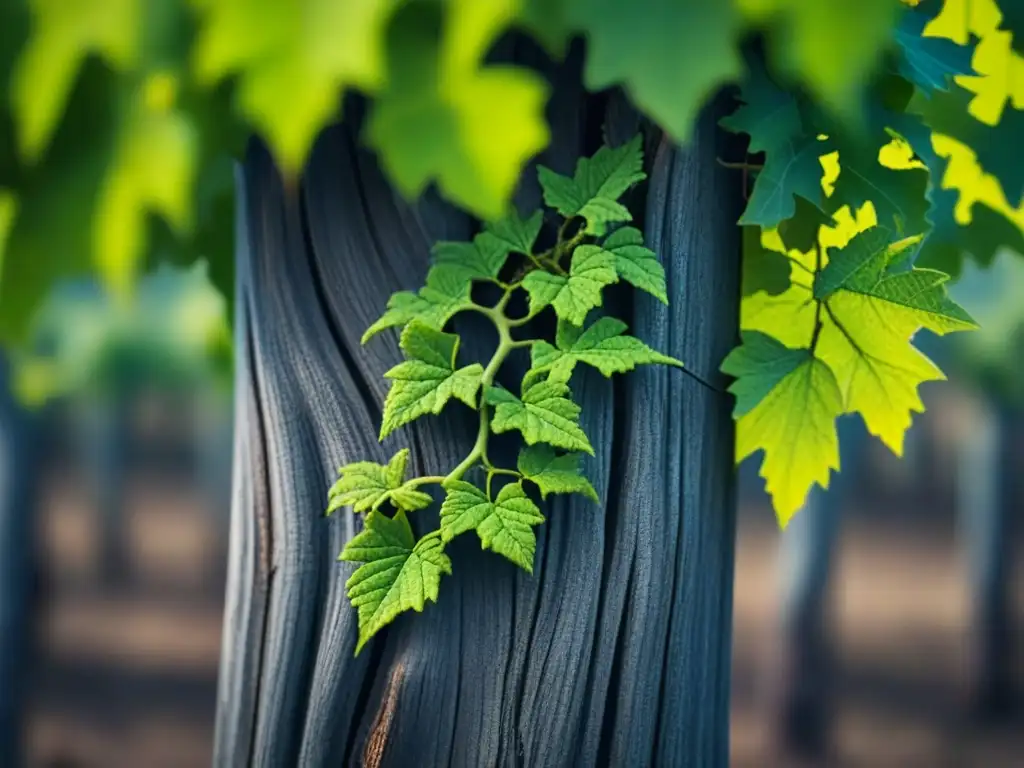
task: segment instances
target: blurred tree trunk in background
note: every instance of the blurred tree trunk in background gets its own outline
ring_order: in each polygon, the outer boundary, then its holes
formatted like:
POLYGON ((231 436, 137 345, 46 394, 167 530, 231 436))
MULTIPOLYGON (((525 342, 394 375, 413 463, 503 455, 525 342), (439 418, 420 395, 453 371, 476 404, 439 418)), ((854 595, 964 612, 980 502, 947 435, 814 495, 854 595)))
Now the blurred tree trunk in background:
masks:
MULTIPOLYGON (((827 753, 837 671, 834 656, 835 639, 829 631, 829 611, 842 514, 865 477, 864 454, 868 437, 861 423, 848 418, 838 422, 844 471, 832 477, 828 492, 816 488, 783 534, 780 561, 782 572, 779 650, 781 659, 772 702, 778 746, 784 753, 821 758, 827 753)), ((1013 626, 1009 591, 1011 524, 1020 489, 1014 469, 1019 463, 1015 440, 1021 421, 1019 413, 982 394, 980 413, 957 446, 956 508, 968 578, 970 658, 968 668, 971 708, 982 718, 1003 713, 1013 702, 1013 626)), ((928 467, 927 473, 919 474, 919 482, 934 483, 934 468, 928 467)))
POLYGON ((209 511, 213 538, 209 550, 218 559, 210 564, 212 581, 222 584, 226 576, 226 561, 223 556, 228 551, 232 496, 231 471, 232 467, 233 425, 230 397, 226 397, 218 386, 206 381, 195 397, 193 403, 193 465, 196 469, 196 481, 209 511))
POLYGON ((133 434, 132 413, 136 399, 129 388, 101 392, 93 396, 88 396, 80 405, 80 427, 82 431, 79 454, 84 464, 99 537, 98 564, 100 581, 107 587, 122 586, 130 573, 127 506, 127 483, 132 455, 132 442, 133 434))
MULTIPOLYGON (((404 429, 380 445, 376 438, 387 381, 381 375, 400 359, 393 334, 360 348, 359 338, 395 290, 421 286, 432 241, 471 236, 471 221, 436 199, 410 207, 386 184, 372 158, 359 149, 349 122, 322 135, 301 184, 287 193, 264 148, 252 145, 239 176, 234 501, 215 759, 216 766, 484 766, 727 766, 733 561, 735 524, 732 404, 717 366, 737 340, 742 180, 716 160, 739 157, 717 130, 720 105, 704 114, 687 149, 679 150, 651 135, 647 160, 651 176, 637 210, 649 244, 665 262, 672 307, 624 291, 615 310, 645 341, 687 363, 687 372, 658 367, 631 372, 613 384, 597 376, 577 375, 572 387, 584 405, 583 426, 599 453, 584 468, 602 498, 601 506, 576 496, 546 502, 533 576, 486 552, 469 535, 450 544, 455 575, 442 581, 440 603, 404 617, 355 658, 356 617, 343 591, 352 567, 335 559, 359 524, 350 513, 324 519, 326 492, 340 464, 361 459, 383 461, 402 445, 411 445, 417 471, 436 473, 457 463, 472 443, 475 424, 452 413, 404 429)), ((550 111, 554 142, 539 162, 569 174, 578 155, 597 149, 603 124, 616 145, 637 129, 636 119, 618 99, 585 95, 574 67, 554 72, 550 111)), ((493 341, 462 315, 455 320, 469 356, 490 350, 493 341)), ((525 177, 518 203, 532 208, 541 198, 532 173, 525 177)), ((436 525, 436 512, 422 511, 413 525, 436 525)), ((499 378, 514 387, 523 367, 499 378)), ((515 454, 491 454, 501 464, 515 454)))
POLYGON ((957 499, 963 545, 966 549, 971 610, 969 675, 970 703, 979 717, 995 716, 1009 709, 1013 693, 1014 648, 1010 588, 1010 554, 1014 508, 1021 498, 1017 470, 1019 466, 1016 439, 1020 433, 1021 419, 1019 412, 1001 403, 990 400, 985 402, 981 415, 962 438, 958 456, 957 499))
POLYGON ((30 671, 33 665, 39 568, 37 546, 39 482, 39 417, 20 408, 12 396, 7 361, 0 355, 0 766, 23 766, 22 738, 30 684, 30 671))
POLYGON ((841 473, 832 475, 828 491, 815 485, 801 510, 794 517, 781 536, 780 561, 781 570, 780 627, 778 642, 779 661, 772 704, 774 732, 780 748, 787 753, 821 758, 826 753, 832 713, 836 669, 830 607, 834 566, 843 511, 848 508, 858 484, 863 481, 867 435, 859 417, 847 416, 837 423, 843 467, 841 473))

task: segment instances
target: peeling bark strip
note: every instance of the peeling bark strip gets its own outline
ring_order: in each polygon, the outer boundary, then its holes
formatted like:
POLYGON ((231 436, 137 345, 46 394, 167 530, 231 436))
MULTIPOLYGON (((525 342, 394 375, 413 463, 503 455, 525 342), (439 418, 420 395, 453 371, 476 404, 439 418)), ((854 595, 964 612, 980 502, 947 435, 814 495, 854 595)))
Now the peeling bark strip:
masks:
POLYGON ((404 674, 404 667, 399 663, 393 667, 385 695, 369 736, 366 741, 366 745, 363 756, 363 764, 365 768, 379 768, 382 764, 401 685, 404 674))
MULTIPOLYGON (((266 151, 254 144, 244 164, 238 273, 236 475, 231 556, 215 764, 219 766, 498 766, 684 766, 723 768, 728 764, 728 703, 734 522, 731 403, 721 390, 718 365, 737 337, 740 182, 718 165, 717 113, 712 109, 702 118, 688 151, 663 146, 650 172, 644 222, 649 243, 666 262, 672 307, 638 294, 632 319, 633 333, 681 360, 713 389, 678 371, 654 368, 631 373, 616 384, 583 375, 574 381, 592 443, 603 448, 585 467, 604 504, 573 496, 547 503, 532 578, 464 537, 450 545, 455 575, 444 580, 439 604, 401 619, 355 659, 356 617, 343 592, 353 566, 334 561, 344 542, 356 532, 356 516, 323 517, 326 489, 338 465, 358 459, 381 461, 408 444, 422 472, 436 474, 456 463, 472 442, 473 424, 452 414, 409 426, 379 445, 374 437, 387 382, 380 375, 399 360, 393 336, 359 349, 358 339, 395 290, 420 286, 433 240, 471 235, 466 218, 435 199, 412 209, 387 187, 373 161, 357 149, 348 126, 336 127, 321 137, 298 195, 286 196, 266 151)), ((577 72, 554 73, 557 97, 552 102, 553 146, 539 161, 563 173, 599 142, 604 102, 582 95, 577 72)), ((489 341, 459 317, 457 324, 469 348, 489 341)), ((536 184, 527 179, 519 199, 537 198, 536 184)))

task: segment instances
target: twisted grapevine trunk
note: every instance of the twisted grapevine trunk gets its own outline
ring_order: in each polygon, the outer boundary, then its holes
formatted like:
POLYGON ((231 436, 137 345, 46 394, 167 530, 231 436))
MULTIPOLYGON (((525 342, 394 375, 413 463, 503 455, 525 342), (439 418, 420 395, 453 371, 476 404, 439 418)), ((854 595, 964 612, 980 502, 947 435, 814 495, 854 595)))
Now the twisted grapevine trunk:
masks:
MULTIPOLYGON (((630 317, 634 334, 686 363, 688 373, 657 367, 632 373, 615 383, 578 375, 573 382, 597 456, 584 468, 603 500, 599 506, 579 496, 546 502, 532 577, 462 537, 449 547, 456 573, 443 581, 439 603, 400 619, 355 659, 356 617, 343 592, 353 566, 334 560, 359 523, 354 515, 324 519, 325 493, 339 465, 361 459, 382 461, 407 444, 422 474, 443 474, 464 456, 475 432, 472 419, 449 413, 399 431, 379 445, 376 436, 387 384, 381 375, 399 359, 394 336, 359 347, 360 334, 379 315, 392 291, 421 286, 433 240, 471 236, 470 221, 436 200, 411 209, 387 186, 373 160, 358 149, 347 126, 324 134, 299 188, 286 192, 265 150, 253 144, 239 173, 235 477, 231 546, 215 760, 216 766, 413 766, 726 766, 734 525, 731 404, 717 368, 737 337, 740 182, 715 160, 724 156, 714 109, 703 116, 685 152, 654 139, 644 223, 649 245, 665 260, 671 308, 640 295, 630 317)), ((595 150, 606 115, 604 103, 582 96, 576 74, 559 73, 552 105, 553 145, 541 161, 565 174, 579 154, 595 150)), ((457 324, 470 346, 493 344, 469 320, 457 324)), ((535 185, 524 182, 520 203, 539 200, 535 185)), ((629 120, 620 104, 608 131, 629 120)))

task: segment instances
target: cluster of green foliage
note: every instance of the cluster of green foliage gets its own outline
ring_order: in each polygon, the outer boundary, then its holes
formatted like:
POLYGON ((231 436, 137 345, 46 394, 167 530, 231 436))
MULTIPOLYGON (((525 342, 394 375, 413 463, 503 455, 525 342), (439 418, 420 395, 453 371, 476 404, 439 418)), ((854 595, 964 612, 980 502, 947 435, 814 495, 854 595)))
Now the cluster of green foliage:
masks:
MULTIPOLYGON (((357 93, 367 101, 361 135, 396 188, 413 198, 429 185, 487 222, 472 244, 440 246, 426 284, 418 293, 399 293, 370 333, 398 326, 409 361, 395 370, 383 427, 386 433, 455 397, 491 415, 487 430, 521 430, 535 452, 553 435, 535 415, 551 401, 571 424, 565 381, 577 360, 608 369, 604 349, 653 356, 609 317, 584 326, 603 286, 618 276, 636 282, 657 273, 616 194, 598 183, 600 164, 622 148, 582 163, 573 180, 542 172, 547 204, 583 229, 562 232, 557 253, 532 254, 541 218, 509 215, 511 197, 527 162, 550 142, 544 114, 551 86, 537 70, 494 55, 507 34, 530 36, 555 61, 581 40, 583 84, 592 91, 618 86, 657 130, 685 145, 696 116, 718 90, 737 85, 741 106, 721 124, 750 140, 746 157, 719 158, 737 169, 737 185, 753 180, 744 215, 743 343, 723 364, 735 378, 738 459, 763 451, 762 473, 782 524, 840 464, 833 422, 853 412, 896 454, 921 403, 917 387, 944 374, 911 343, 921 329, 940 334, 974 328, 974 321, 945 293, 947 276, 959 274, 965 255, 987 265, 1002 248, 1024 252, 1024 156, 1016 149, 1024 124, 1024 17, 1019 0, 385 0, 283 3, 266 0, 101 0, 75 6, 52 0, 13 0, 0 6, 0 77, 8 97, 0 108, 0 342, 23 342, 35 311, 55 280, 95 269, 113 294, 125 298, 139 273, 155 259, 206 257, 214 283, 231 294, 232 161, 251 132, 267 141, 292 191, 322 127, 341 118, 343 98, 357 93), (517 397, 493 387, 491 365, 456 367, 457 340, 443 328, 478 279, 526 291, 534 308, 551 305, 562 321, 555 343, 530 343, 535 372, 517 397), (511 278, 500 274, 509 253, 525 257, 528 270, 511 278)), ((406 487, 402 457, 388 468, 345 474, 332 505, 363 475, 383 482, 386 503, 419 504, 423 492, 406 487)), ((403 565, 413 551, 401 511, 392 519, 376 509, 367 525, 401 534, 403 565)), ((517 510, 528 531, 537 517, 510 485, 486 503, 517 510)), ((552 453, 530 453, 514 474, 524 480, 533 466, 568 467, 569 458, 552 453)), ((483 308, 510 346, 513 323, 501 305, 483 308)), ((443 527, 429 551, 438 572, 445 569, 443 527)), ((569 429, 558 448, 585 452, 586 440, 569 429)), ((478 528, 487 546, 507 546, 489 527, 478 528)), ((640 285, 665 300, 663 287, 640 285)))
POLYGON ((347 582, 348 595, 358 610, 360 634, 357 650, 402 611, 423 609, 426 600, 437 601, 441 575, 452 571, 444 546, 460 534, 475 530, 482 545, 532 573, 536 542, 534 527, 546 519, 523 485, 528 482, 545 498, 552 493, 580 493, 597 502, 597 493, 580 470, 581 456, 595 452, 579 422, 581 410, 568 385, 578 362, 594 367, 607 377, 646 364, 682 365, 625 333, 626 324, 610 316, 598 316, 604 288, 623 280, 667 303, 665 273, 655 253, 647 248, 619 197, 644 177, 640 135, 618 148, 603 147, 592 157, 579 160, 572 179, 539 166, 538 173, 551 221, 559 221, 554 243, 546 249, 537 245, 546 217, 540 209, 525 219, 514 213, 489 224, 470 242, 440 242, 433 249, 434 262, 419 293, 399 292, 392 296, 386 314, 366 331, 363 341, 388 328, 401 328, 400 346, 406 359, 384 375, 392 382, 384 405, 380 438, 425 415, 438 414, 454 398, 479 412, 478 437, 466 457, 446 475, 405 478, 409 449, 402 449, 385 465, 363 461, 340 467, 338 480, 330 490, 328 514, 344 506, 366 514, 363 531, 347 544, 338 559, 362 563, 347 582), (459 312, 476 312, 487 318, 497 331, 498 344, 487 364, 459 364, 460 336, 441 330, 459 312), (440 528, 416 539, 406 514, 432 505, 433 497, 419 488, 425 485, 439 485, 446 494, 440 508, 440 528), (515 469, 495 466, 488 455, 490 434, 519 431, 524 442, 515 469), (516 349, 529 350, 531 364, 516 395, 494 381, 501 366, 516 349), (558 321, 554 344, 539 338, 515 339, 513 334, 550 307, 558 321), (478 303, 470 296, 472 283, 492 284, 501 292, 493 307, 478 303), (526 292, 529 310, 522 317, 512 318, 507 310, 516 291, 526 292), (478 486, 464 479, 474 470, 484 477, 478 486), (495 490, 494 477, 508 481, 495 490))
POLYGON ((183 391, 203 385, 230 386, 231 338, 224 311, 225 299, 209 282, 204 262, 197 262, 190 267, 180 269, 165 265, 141 278, 136 289, 136 301, 126 306, 113 300, 94 280, 61 283, 46 301, 37 316, 29 344, 13 352, 15 378, 13 386, 21 401, 33 406, 54 398, 79 396, 118 397, 135 388, 146 387, 183 391))
MULTIPOLYGON (((1018 210, 1024 193, 1024 164, 1015 158, 1012 145, 1021 113, 1006 103, 1001 122, 986 125, 972 114, 972 93, 959 83, 974 84, 978 95, 990 87, 974 68, 984 45, 969 37, 961 44, 936 32, 969 18, 950 15, 956 3, 925 2, 904 10, 893 30, 893 45, 864 93, 865 104, 855 122, 837 118, 800 91, 781 88, 757 62, 751 63, 740 93, 742 105, 722 123, 727 129, 749 135, 749 151, 763 156, 740 224, 747 228, 740 346, 723 362, 722 370, 735 377, 738 460, 764 450, 761 472, 782 524, 800 507, 813 484, 828 485, 830 472, 841 467, 834 421, 843 414, 859 413, 868 429, 899 456, 913 413, 923 410, 917 386, 945 376, 911 341, 922 328, 938 335, 977 328, 973 319, 947 295, 946 282, 966 254, 988 263, 1003 246, 1024 252, 1018 210), (995 205, 962 205, 971 185, 954 186, 949 171, 957 157, 952 149, 938 150, 952 137, 998 185, 995 205)), ((987 37, 1004 45, 1004 61, 1014 62, 1009 35, 992 24, 987 37)), ((1002 101, 1024 102, 1007 90, 1002 101)))

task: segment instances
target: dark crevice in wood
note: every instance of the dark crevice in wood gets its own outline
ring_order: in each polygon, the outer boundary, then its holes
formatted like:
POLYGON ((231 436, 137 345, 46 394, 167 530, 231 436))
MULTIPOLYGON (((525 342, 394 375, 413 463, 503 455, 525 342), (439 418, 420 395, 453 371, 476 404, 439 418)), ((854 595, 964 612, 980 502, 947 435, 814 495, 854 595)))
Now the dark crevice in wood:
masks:
MULTIPOLYGON (((272 543, 272 527, 269 521, 262 517, 257 521, 260 543, 259 571, 253 576, 264 583, 265 594, 271 594, 276 570, 271 561, 272 543)), ((258 648, 256 650, 256 664, 253 673, 255 680, 252 706, 253 712, 258 712, 260 708, 267 636, 268 625, 265 609, 260 621, 258 648)), ((260 367, 253 364, 251 372, 251 394, 254 401, 251 415, 260 445, 265 445, 266 429, 263 419, 263 401, 261 396, 260 367)), ((257 360, 251 322, 251 308, 247 297, 243 295, 238 298, 239 308, 246 314, 245 335, 247 360, 251 362, 257 360)), ((264 474, 259 479, 269 498, 270 480, 268 467, 265 462, 262 467, 264 474)), ((248 764, 253 763, 256 739, 252 737, 249 741, 248 764)))
MULTIPOLYGON (((605 703, 595 765, 613 765, 613 742, 618 734, 616 723, 621 699, 619 691, 621 678, 623 671, 623 657, 625 652, 626 628, 620 623, 617 629, 617 634, 611 662, 607 669, 600 670, 599 674, 607 677, 609 682, 605 692, 605 703)), ((636 560, 631 560, 630 570, 626 580, 625 591, 627 595, 632 592, 635 575, 633 564, 636 560)), ((625 619, 625 612, 621 618, 625 619)))
POLYGON ((381 418, 381 407, 364 377, 352 351, 347 346, 343 333, 337 325, 326 291, 327 283, 318 257, 311 233, 306 198, 308 194, 304 185, 299 191, 299 216, 304 247, 302 251, 307 260, 312 279, 314 294, 324 321, 330 333, 334 346, 341 357, 363 407, 375 422, 379 422, 381 418))

